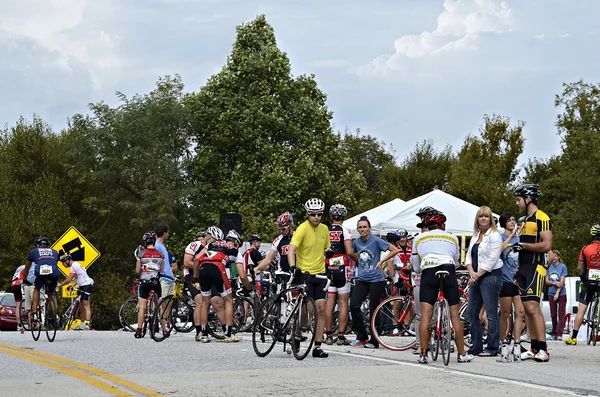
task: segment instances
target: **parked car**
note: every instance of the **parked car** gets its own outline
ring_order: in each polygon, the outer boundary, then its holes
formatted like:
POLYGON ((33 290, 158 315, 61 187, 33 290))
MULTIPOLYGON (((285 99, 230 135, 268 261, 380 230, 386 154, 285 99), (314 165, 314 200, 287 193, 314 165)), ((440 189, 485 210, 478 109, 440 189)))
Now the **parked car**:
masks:
POLYGON ((0 330, 17 330, 16 311, 16 304, 13 293, 8 292, 0 292, 0 330))

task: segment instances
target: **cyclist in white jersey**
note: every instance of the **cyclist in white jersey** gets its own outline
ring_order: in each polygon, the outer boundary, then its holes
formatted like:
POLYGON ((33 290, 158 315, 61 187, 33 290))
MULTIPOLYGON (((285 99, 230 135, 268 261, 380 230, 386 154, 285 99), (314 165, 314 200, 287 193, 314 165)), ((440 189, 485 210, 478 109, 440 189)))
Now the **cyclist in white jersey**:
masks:
POLYGON ((415 272, 421 271, 420 294, 421 318, 419 327, 421 352, 417 362, 425 364, 428 362, 427 357, 428 346, 431 336, 429 325, 432 318, 434 305, 437 300, 440 282, 435 273, 443 270, 449 273, 444 280, 443 293, 450 307, 451 322, 455 332, 455 342, 459 354, 457 362, 462 363, 471 361, 473 357, 465 353, 464 342, 464 330, 458 314, 459 304, 459 292, 455 269, 459 259, 459 243, 457 237, 445 231, 446 216, 438 211, 427 215, 423 222, 430 230, 418 235, 415 239, 413 245, 413 254, 411 258, 411 263, 415 272))

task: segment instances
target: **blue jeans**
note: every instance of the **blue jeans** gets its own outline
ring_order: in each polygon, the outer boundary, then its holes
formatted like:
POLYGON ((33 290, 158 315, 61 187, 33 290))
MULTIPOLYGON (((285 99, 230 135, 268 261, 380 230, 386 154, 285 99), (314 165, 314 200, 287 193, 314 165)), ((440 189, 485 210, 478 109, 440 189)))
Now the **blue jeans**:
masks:
POLYGON ((472 344, 468 353, 475 355, 483 352, 483 331, 479 316, 482 306, 484 306, 486 311, 488 328, 487 347, 485 352, 496 355, 499 351, 500 345, 499 318, 499 296, 503 281, 501 272, 494 271, 490 274, 484 275, 477 283, 470 286, 469 295, 468 311, 470 319, 472 344))

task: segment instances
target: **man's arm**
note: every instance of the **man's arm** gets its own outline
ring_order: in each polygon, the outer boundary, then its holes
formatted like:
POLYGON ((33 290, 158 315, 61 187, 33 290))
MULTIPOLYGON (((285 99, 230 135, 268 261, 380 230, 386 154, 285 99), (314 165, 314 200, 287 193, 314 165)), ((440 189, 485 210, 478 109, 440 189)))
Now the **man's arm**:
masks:
POLYGON ((290 244, 288 248, 288 255, 287 253, 288 258, 288 262, 290 267, 295 267, 296 265, 296 253, 297 247, 294 245, 290 244))
POLYGON ((61 283, 57 285, 57 289, 60 288, 65 285, 70 283, 76 276, 76 274, 74 273, 70 273, 68 277, 61 283))
POLYGON ((584 276, 585 268, 585 264, 583 260, 579 259, 578 261, 577 270, 580 277, 583 276, 584 276))
POLYGON ((266 270, 268 270, 270 265, 275 258, 277 251, 273 250, 270 250, 265 258, 266 259, 261 260, 258 265, 255 269, 256 272, 266 270))
POLYGON ((24 280, 27 281, 28 274, 33 261, 27 260, 23 273, 24 280))
POLYGON ((184 255, 183 262, 183 266, 184 268, 193 269, 194 263, 194 255, 186 253, 184 255))
POLYGON ((136 262, 136 274, 140 275, 141 273, 141 261, 138 259, 136 262))
POLYGON ((242 263, 237 262, 236 265, 238 275, 244 286, 248 291, 252 291, 252 287, 249 280, 248 279, 247 275, 244 270, 244 266, 243 263, 242 263))
MULTIPOLYGON (((387 249, 389 254, 379 261, 378 266, 382 268, 382 264, 393 258, 395 256, 396 256, 399 251, 399 249, 393 245, 391 243, 387 249)), ((393 264, 392 266, 392 273, 389 273, 393 275, 393 264)))
POLYGON ((541 241, 534 243, 521 243, 524 249, 534 252, 545 253, 552 249, 552 230, 540 231, 540 237, 541 241))

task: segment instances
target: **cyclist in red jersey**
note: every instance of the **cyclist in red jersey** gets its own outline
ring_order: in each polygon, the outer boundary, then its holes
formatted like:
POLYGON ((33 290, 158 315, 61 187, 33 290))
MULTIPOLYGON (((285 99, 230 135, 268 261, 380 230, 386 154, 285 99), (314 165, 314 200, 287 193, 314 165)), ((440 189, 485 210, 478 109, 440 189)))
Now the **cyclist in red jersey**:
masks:
POLYGON ((164 270, 165 259, 161 253, 155 249, 154 245, 157 237, 154 232, 148 232, 143 235, 144 249, 137 251, 136 269, 136 273, 140 275, 141 283, 138 292, 138 305, 139 305, 137 329, 134 337, 138 339, 143 337, 142 328, 147 307, 148 298, 151 290, 159 297, 161 296, 161 287, 159 281, 159 276, 164 270))

